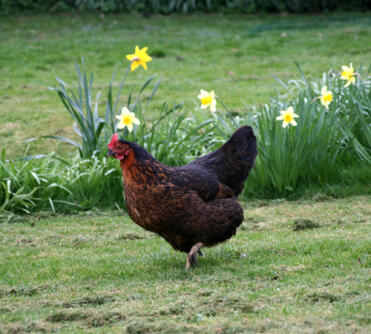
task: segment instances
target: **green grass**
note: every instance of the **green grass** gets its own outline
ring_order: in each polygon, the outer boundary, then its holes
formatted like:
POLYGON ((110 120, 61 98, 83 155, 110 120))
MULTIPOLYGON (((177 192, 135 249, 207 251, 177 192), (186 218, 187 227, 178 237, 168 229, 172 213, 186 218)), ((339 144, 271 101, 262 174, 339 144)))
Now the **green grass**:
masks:
POLYGON ((23 218, 17 223, 0 225, 0 333, 42 332, 59 331, 63 333, 81 333, 85 332, 114 333, 237 333, 256 332, 279 333, 365 333, 371 330, 370 268, 371 236, 370 222, 371 208, 370 198, 365 196, 338 200, 306 201, 291 202, 271 201, 258 201, 245 204, 245 221, 234 238, 216 247, 207 249, 197 268, 189 272, 185 271, 185 254, 174 252, 165 241, 153 234, 144 231, 118 212, 88 212, 75 216, 53 216, 48 214, 23 218), (313 228, 294 231, 299 224, 313 228), (310 219, 307 225, 303 219, 310 219))
MULTIPOLYGON (((370 195, 334 200, 318 193, 315 201, 254 201, 245 205, 245 221, 236 236, 228 242, 206 250, 198 268, 185 272, 185 255, 176 252, 162 239, 139 228, 123 212, 91 211, 69 216, 53 215, 48 211, 26 216, 14 216, 11 223, 0 223, 0 333, 42 332, 83 333, 88 332, 111 333, 236 333, 257 332, 280 333, 365 333, 371 330, 370 267, 371 239, 370 226, 371 206, 370 195)), ((340 70, 342 64, 369 65, 371 24, 368 14, 354 13, 313 16, 177 16, 144 18, 126 15, 107 15, 102 19, 98 14, 80 15, 72 14, 3 18, 0 23, 0 150, 6 148, 8 158, 21 157, 25 149, 24 139, 42 135, 55 135, 73 138, 72 122, 56 94, 45 87, 56 85, 55 74, 76 87, 74 62, 84 55, 88 70, 95 73, 95 87, 105 93, 114 69, 118 67, 121 77, 126 67, 125 54, 132 52, 135 45, 148 46, 153 59, 147 72, 140 70, 131 74, 121 102, 126 101, 130 90, 136 91, 151 74, 158 73, 163 82, 148 109, 152 115, 158 115, 162 103, 184 102, 186 112, 200 114, 197 98, 200 89, 213 89, 232 110, 243 114, 250 110, 249 105, 266 104, 279 87, 272 74, 286 81, 300 77, 294 62, 298 62, 309 80, 318 80, 323 72, 331 68, 340 70)), ((95 191, 101 180, 99 165, 96 172, 89 175, 89 181, 73 185, 83 208, 95 206, 91 199, 102 203, 95 191)), ((72 151, 70 147, 48 139, 33 142, 29 154, 55 151, 64 157, 72 151)), ((28 164, 40 169, 40 173, 25 175, 37 187, 38 175, 43 176, 41 159, 28 164)), ((330 193, 349 195, 353 188, 327 185, 330 193)), ((350 179, 362 173, 362 180, 370 175, 366 168, 346 170, 350 179)), ((369 193, 369 186, 365 184, 356 188, 353 193, 369 193)), ((48 198, 59 188, 46 189, 48 198)), ((27 186, 23 177, 20 186, 27 186)))
MULTIPOLYGON (((0 136, 1 148, 6 147, 8 157, 21 157, 24 149, 23 139, 41 135, 56 135, 74 138, 71 120, 55 93, 45 88, 56 84, 55 75, 59 76, 69 83, 76 83, 74 62, 84 55, 88 70, 95 73, 96 88, 105 92, 114 69, 118 67, 122 75, 126 67, 125 54, 132 52, 136 44, 149 47, 149 53, 154 56, 147 72, 140 70, 129 76, 129 88, 135 91, 152 73, 158 73, 163 82, 151 106, 155 112, 163 102, 184 102, 187 113, 199 112, 197 98, 200 88, 214 90, 233 111, 248 112, 248 105, 267 103, 278 87, 272 75, 276 75, 284 81, 299 77, 294 61, 298 62, 310 79, 317 79, 331 67, 340 70, 341 65, 351 63, 368 65, 370 52, 370 20, 367 14, 353 13, 310 16, 239 16, 201 15, 142 18, 134 15, 110 15, 100 18, 98 14, 82 15, 71 14, 2 18, 0 25, 0 77, 0 136)), ((31 153, 48 153, 54 150, 63 155, 72 149, 66 145, 49 140, 34 141, 31 153)), ((129 90, 125 90, 122 101, 126 100, 129 90)))

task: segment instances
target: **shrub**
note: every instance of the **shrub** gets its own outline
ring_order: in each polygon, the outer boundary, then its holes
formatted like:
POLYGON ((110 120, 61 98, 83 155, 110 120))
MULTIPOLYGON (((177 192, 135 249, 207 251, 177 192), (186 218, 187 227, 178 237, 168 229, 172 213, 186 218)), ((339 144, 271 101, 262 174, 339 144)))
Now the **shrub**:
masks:
POLYGON ((90 10, 96 10, 104 12, 129 12, 138 11, 148 13, 156 13, 169 14, 174 12, 187 13, 198 11, 207 12, 246 13, 265 12, 280 12, 284 11, 296 13, 305 13, 325 11, 332 11, 337 9, 357 11, 370 9, 369 1, 365 0, 355 0, 351 1, 343 0, 310 0, 306 1, 300 0, 44 0, 0 0, 0 14, 5 15, 22 12, 43 12, 61 10, 77 10, 81 11, 90 10))

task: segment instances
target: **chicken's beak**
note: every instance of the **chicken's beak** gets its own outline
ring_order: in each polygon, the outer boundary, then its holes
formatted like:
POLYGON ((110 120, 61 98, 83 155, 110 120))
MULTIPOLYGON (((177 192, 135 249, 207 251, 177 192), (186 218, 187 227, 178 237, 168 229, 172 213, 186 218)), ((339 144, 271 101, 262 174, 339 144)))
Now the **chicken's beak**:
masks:
POLYGON ((114 156, 114 154, 112 150, 110 149, 109 149, 107 154, 107 158, 108 157, 114 156))

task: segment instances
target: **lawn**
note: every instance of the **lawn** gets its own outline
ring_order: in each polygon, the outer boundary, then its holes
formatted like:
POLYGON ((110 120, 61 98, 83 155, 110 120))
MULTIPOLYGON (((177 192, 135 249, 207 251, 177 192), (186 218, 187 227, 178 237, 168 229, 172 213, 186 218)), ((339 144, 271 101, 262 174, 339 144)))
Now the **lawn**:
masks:
POLYGON ((0 333, 10 333, 59 331, 63 333, 97 332, 102 333, 122 332, 135 333, 239 333, 256 332, 279 333, 364 333, 371 331, 371 305, 370 272, 371 232, 370 223, 371 203, 369 198, 364 196, 338 200, 319 198, 315 201, 255 201, 244 204, 245 219, 236 236, 226 243, 205 250, 198 267, 191 271, 185 271, 185 254, 174 252, 164 240, 136 226, 125 214, 108 212, 87 212, 77 216, 51 216, 43 213, 12 224, 0 224, 0 333), (316 228, 295 231, 295 222, 299 219, 309 219, 316 228))
MULTIPOLYGON (((310 79, 318 79, 331 67, 339 71, 343 64, 369 65, 371 40, 370 35, 371 28, 369 15, 359 13, 339 14, 308 16, 283 15, 269 16, 222 16, 218 15, 154 16, 148 19, 133 15, 107 15, 102 17, 98 14, 83 15, 69 14, 3 18, 0 22, 0 125, 1 148, 6 148, 8 157, 18 157, 24 154, 25 145, 22 141, 27 138, 49 134, 73 137, 72 122, 55 93, 46 88, 56 84, 56 74, 72 86, 76 84, 74 62, 84 55, 88 70, 95 73, 96 91, 101 90, 104 95, 111 76, 115 69, 122 75, 127 65, 125 55, 132 52, 136 44, 149 47, 149 54, 154 57, 147 72, 143 70, 134 72, 129 78, 128 86, 123 97, 124 102, 130 89, 134 91, 152 74, 157 73, 163 80, 151 108, 154 112, 162 103, 184 102, 186 112, 198 112, 197 96, 201 88, 209 90, 214 89, 227 105, 240 112, 248 112, 248 106, 266 103, 279 87, 272 75, 276 75, 284 81, 300 77, 294 62, 299 63, 310 79)), ((63 155, 71 148, 50 140, 39 140, 32 144, 31 153, 49 153, 54 150, 63 155)), ((99 109, 104 113, 104 104, 99 109)))
MULTIPOLYGON (((24 139, 45 135, 55 135, 75 138, 71 120, 56 93, 46 88, 57 84, 56 75, 76 89, 74 62, 84 55, 87 70, 94 72, 95 95, 100 89, 105 96, 113 71, 117 70, 116 88, 128 64, 124 55, 133 52, 135 45, 148 46, 152 60, 147 72, 141 69, 130 74, 121 102, 127 101, 128 92, 135 92, 155 72, 163 81, 146 111, 149 120, 157 115, 162 104, 184 103, 184 110, 201 118, 212 117, 200 110, 197 98, 200 89, 213 90, 233 110, 241 115, 250 111, 251 107, 267 103, 280 89, 274 75, 286 82, 301 76, 294 62, 298 62, 309 80, 319 80, 331 67, 339 72, 343 64, 370 65, 371 23, 369 14, 349 13, 303 16, 290 15, 262 16, 184 15, 142 17, 135 15, 102 15, 91 13, 9 17, 0 20, 0 151, 7 149, 0 161, 7 169, 0 188, 11 195, 4 221, 0 226, 0 333, 44 332, 81 333, 89 332, 110 333, 239 333, 256 332, 279 333, 363 333, 371 332, 371 227, 371 202, 367 164, 348 165, 338 184, 325 182, 301 192, 301 200, 292 195, 293 202, 282 199, 242 202, 246 218, 233 239, 214 248, 206 249, 198 267, 190 271, 185 271, 185 255, 174 251, 165 241, 135 225, 125 213, 117 209, 107 211, 117 203, 102 190, 119 201, 122 197, 121 172, 112 168, 114 161, 79 161, 70 146, 48 139, 32 141, 29 153, 48 154, 53 151, 70 162, 54 162, 53 158, 12 163, 5 160, 23 156, 27 145, 24 139), (29 215, 20 215, 22 196, 29 197, 54 211, 53 198, 59 213, 65 203, 54 196, 57 191, 72 194, 68 200, 80 210, 79 214, 63 215, 37 211, 29 215), (358 194, 347 198, 334 198, 340 195, 358 194), (362 183, 352 182, 358 176, 362 183)), ((105 112, 104 95, 98 111, 105 112)))

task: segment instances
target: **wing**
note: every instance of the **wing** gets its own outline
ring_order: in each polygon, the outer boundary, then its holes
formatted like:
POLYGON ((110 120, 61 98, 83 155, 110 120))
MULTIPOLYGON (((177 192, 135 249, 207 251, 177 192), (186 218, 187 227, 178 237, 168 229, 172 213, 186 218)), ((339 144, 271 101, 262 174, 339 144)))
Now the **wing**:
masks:
POLYGON ((255 136, 251 127, 247 126, 243 126, 237 130, 225 144, 215 151, 207 155, 205 155, 185 166, 202 169, 214 175, 220 183, 232 190, 236 197, 242 190, 247 177, 254 164, 257 153, 257 146, 255 136))
POLYGON ((217 198, 225 198, 234 197, 233 191, 227 186, 219 182, 217 175, 211 171, 206 169, 201 166, 197 165, 188 165, 176 168, 176 173, 174 173, 171 182, 177 186, 182 188, 196 191, 200 198, 207 202, 211 201, 217 198))

